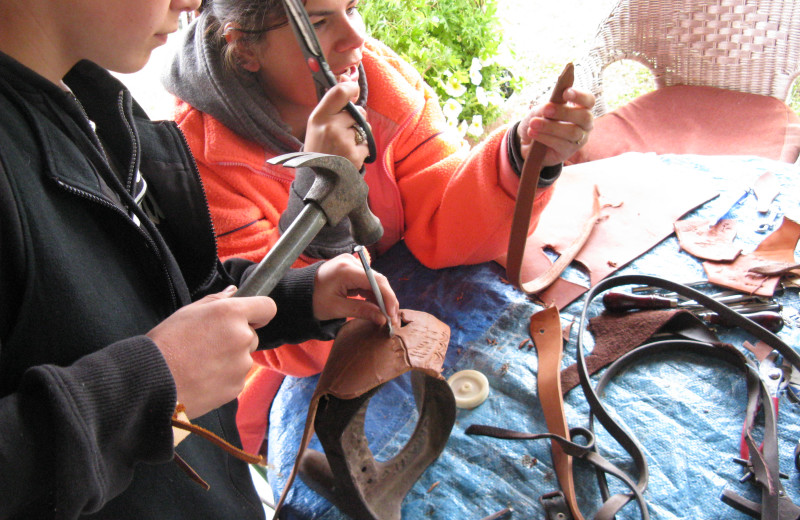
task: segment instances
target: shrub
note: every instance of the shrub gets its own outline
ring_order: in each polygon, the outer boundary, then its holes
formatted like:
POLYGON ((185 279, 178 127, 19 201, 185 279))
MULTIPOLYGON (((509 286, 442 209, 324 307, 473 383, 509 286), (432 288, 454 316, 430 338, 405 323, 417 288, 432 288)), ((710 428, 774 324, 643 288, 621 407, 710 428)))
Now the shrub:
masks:
POLYGON ((514 57, 512 51, 503 44, 496 0, 370 0, 358 6, 369 33, 387 45, 417 68, 425 80, 436 92, 448 121, 472 142, 476 142, 485 134, 485 130, 502 114, 505 101, 522 82, 508 71, 514 57))

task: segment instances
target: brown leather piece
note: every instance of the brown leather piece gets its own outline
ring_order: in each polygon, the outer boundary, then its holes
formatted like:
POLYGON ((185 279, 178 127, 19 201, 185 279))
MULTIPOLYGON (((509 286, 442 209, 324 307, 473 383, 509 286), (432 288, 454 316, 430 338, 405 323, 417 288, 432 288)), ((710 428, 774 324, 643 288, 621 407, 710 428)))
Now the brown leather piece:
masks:
MULTIPOLYGON (((450 335, 449 326, 427 313, 411 310, 400 310, 401 327, 395 329, 395 336, 389 337, 385 328, 363 319, 354 319, 347 322, 338 333, 309 405, 304 431, 294 466, 275 510, 276 519, 297 474, 311 437, 315 430, 314 425, 321 400, 333 398, 340 400, 362 400, 355 409, 360 413, 360 405, 366 406, 366 402, 373 392, 383 384, 409 371, 418 372, 432 396, 441 399, 442 393, 449 395, 451 402, 452 421, 455 416, 455 403, 450 390, 441 373, 450 335)), ((310 468, 324 481, 334 482, 344 478, 349 480, 351 475, 333 474, 329 477, 325 477, 325 470, 313 462, 315 455, 310 455, 310 468)), ((426 434, 439 435, 446 430, 445 441, 454 422, 447 423, 444 411, 441 423, 428 427, 426 434)), ((358 434, 358 422, 361 418, 355 421, 354 431, 358 434)), ((417 401, 418 407, 424 408, 425 402, 417 401)), ((339 464, 330 464, 335 471, 339 464)), ((317 432, 321 439, 325 432, 317 432)), ((447 408, 446 403, 440 405, 442 409, 447 408)), ((354 441, 348 444, 352 446, 358 444, 354 441)))
MULTIPOLYGON (((564 408, 560 379, 563 350, 562 332, 558 307, 549 307, 532 315, 530 319, 529 332, 537 352, 539 362, 537 376, 537 390, 547 426, 548 432, 567 439, 571 439, 564 408)), ((562 491, 574 520, 584 520, 577 505, 572 468, 572 457, 566 454, 559 443, 553 440, 551 446, 553 465, 562 491)))
MULTIPOLYGON (((709 336, 707 327, 698 318, 688 311, 676 309, 670 310, 656 310, 620 313, 605 313, 589 320, 589 328, 596 340, 591 353, 585 357, 587 369, 590 375, 611 364, 618 358, 642 344, 657 332, 669 331, 670 333, 704 341, 716 341, 716 337, 709 336)), ((580 383, 576 364, 572 364, 561 372, 561 391, 564 395, 580 383)))
POLYGON ((766 276, 750 272, 751 268, 764 264, 777 263, 795 263, 794 252, 800 238, 800 224, 785 217, 780 227, 766 238, 752 253, 740 255, 736 260, 731 263, 704 262, 703 266, 710 282, 746 293, 762 296, 773 296, 776 286, 780 280, 780 276, 766 276))
MULTIPOLYGON (((627 154, 622 156, 566 167, 556 185, 552 199, 543 213, 535 233, 527 239, 521 273, 522 282, 532 280, 549 269, 552 263, 545 252, 549 250, 561 253, 567 250, 580 234, 583 227, 592 214, 595 186, 599 190, 601 201, 601 216, 585 245, 575 258, 588 272, 592 286, 656 245, 674 231, 673 223, 688 212, 715 197, 718 193, 707 180, 699 178, 694 170, 677 166, 665 166, 655 155, 627 154)), ((550 288, 537 295, 542 301, 563 308, 585 292, 577 283, 560 280, 550 288)), ((499 257, 497 262, 506 266, 506 257, 499 257)))
MULTIPOLYGON (((528 238, 530 220, 538 186, 539 179, 547 147, 538 141, 534 141, 531 146, 523 164, 515 205, 506 257, 506 265, 508 280, 514 285, 527 292, 520 277, 525 253, 525 245, 528 238)), ((574 84, 574 65, 568 62, 557 81, 550 98, 551 103, 564 104, 563 93, 574 84)))
POLYGON ((733 244, 736 234, 736 224, 734 220, 725 219, 715 224, 708 220, 693 219, 674 222, 676 235, 682 250, 698 258, 715 261, 733 261, 741 252, 741 248, 733 244))

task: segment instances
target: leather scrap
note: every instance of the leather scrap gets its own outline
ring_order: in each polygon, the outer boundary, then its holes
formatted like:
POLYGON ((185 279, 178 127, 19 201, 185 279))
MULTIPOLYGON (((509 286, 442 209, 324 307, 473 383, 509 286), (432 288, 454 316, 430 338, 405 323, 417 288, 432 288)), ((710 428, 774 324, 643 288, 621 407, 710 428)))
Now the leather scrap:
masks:
POLYGON ((699 219, 677 221, 673 225, 681 249, 695 257, 719 262, 735 260, 741 252, 741 248, 733 244, 736 234, 736 222, 729 219, 724 219, 715 224, 711 220, 699 219))
POLYGON ((800 224, 784 216, 781 226, 775 231, 764 239, 752 253, 740 255, 737 259, 730 263, 704 262, 703 266, 709 282, 750 294, 772 297, 777 285, 780 280, 780 276, 765 276, 749 271, 754 267, 764 264, 781 263, 795 263, 794 252, 800 238, 800 224))
MULTIPOLYGON (((310 402, 303 434, 294 465, 275 510, 275 520, 298 473, 299 465, 314 432, 314 423, 322 399, 331 396, 345 401, 367 395, 385 383, 409 371, 418 372, 428 380, 439 381, 450 390, 441 373, 450 335, 449 327, 431 315, 423 312, 408 310, 400 310, 401 327, 395 329, 396 335, 389 338, 385 328, 363 319, 351 319, 340 329, 334 342, 329 357, 310 402)), ((448 428, 446 424, 441 425, 449 436, 452 421, 448 428)), ((455 406, 453 398, 452 409, 453 421, 455 416, 455 406)), ((342 476, 332 475, 336 479, 342 476)))
MULTIPOLYGON (((542 214, 536 232, 527 239, 520 277, 523 283, 534 279, 549 269, 553 262, 547 255, 548 250, 561 254, 573 244, 593 211, 593 195, 596 186, 601 196, 602 214, 585 245, 577 255, 575 261, 588 271, 590 287, 655 246, 674 231, 673 223, 692 210, 718 195, 709 181, 699 178, 693 170, 674 165, 666 166, 653 154, 628 153, 620 156, 565 167, 555 187, 552 199, 542 214)), ((563 308, 584 293, 588 288, 562 279, 537 295, 541 301, 563 308)), ((507 266, 507 255, 495 259, 502 266, 507 266)))
MULTIPOLYGON (((620 313, 605 313, 589 320, 589 329, 595 338, 595 345, 591 353, 585 357, 588 373, 592 375, 642 344, 655 334, 663 332, 701 341, 714 342, 718 341, 701 320, 689 311, 678 309, 654 310, 620 313)), ((561 389, 563 396, 580 383, 576 363, 561 371, 561 389)))

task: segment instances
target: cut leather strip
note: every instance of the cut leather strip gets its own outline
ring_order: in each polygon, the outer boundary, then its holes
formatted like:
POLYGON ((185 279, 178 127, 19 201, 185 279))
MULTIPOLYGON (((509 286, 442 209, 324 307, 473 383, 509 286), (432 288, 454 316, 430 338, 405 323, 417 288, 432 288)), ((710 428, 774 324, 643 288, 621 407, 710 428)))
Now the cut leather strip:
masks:
MULTIPOLYGON (((530 319, 529 333, 536 350, 539 361, 537 375, 537 388, 547 427, 549 433, 563 437, 569 440, 570 436, 562 397, 560 377, 563 349, 562 332, 558 307, 549 307, 532 315, 530 319)), ((577 505, 572 469, 572 458, 565 453, 558 442, 551 441, 551 450, 553 465, 564 497, 574 519, 584 520, 577 505)))
MULTIPOLYGON (((191 423, 186 415, 184 405, 179 403, 176 407, 171 420, 174 436, 174 446, 176 446, 192 433, 197 435, 217 446, 227 453, 249 464, 259 464, 263 465, 265 459, 261 456, 248 453, 234 446, 212 432, 206 429, 191 423)), ((189 477, 200 485, 206 490, 210 489, 209 484, 183 459, 175 451, 173 460, 189 477)))
MULTIPOLYGON (((451 331, 448 326, 429 314, 411 310, 400 310, 402 327, 395 329, 395 336, 388 337, 385 327, 380 327, 369 321, 361 319, 350 320, 340 329, 334 342, 329 357, 310 402, 303 434, 294 465, 275 509, 274 519, 276 520, 299 470, 299 463, 302 459, 315 430, 314 424, 321 399, 330 396, 343 400, 357 399, 368 394, 383 384, 409 371, 419 372, 427 378, 441 381, 451 395, 453 420, 455 416, 455 403, 452 394, 441 373, 451 331)), ((449 430, 447 425, 443 423, 440 428, 449 430)), ((339 478, 338 474, 331 478, 339 478)))
MULTIPOLYGON (((521 271, 530 220, 544 158, 547 150, 546 146, 535 140, 531 146, 523 164, 514 211, 508 247, 506 271, 510 282, 525 291, 521 278, 521 271)), ((557 81, 550 98, 550 102, 564 105, 563 92, 572 86, 574 79, 574 65, 568 62, 557 81)))

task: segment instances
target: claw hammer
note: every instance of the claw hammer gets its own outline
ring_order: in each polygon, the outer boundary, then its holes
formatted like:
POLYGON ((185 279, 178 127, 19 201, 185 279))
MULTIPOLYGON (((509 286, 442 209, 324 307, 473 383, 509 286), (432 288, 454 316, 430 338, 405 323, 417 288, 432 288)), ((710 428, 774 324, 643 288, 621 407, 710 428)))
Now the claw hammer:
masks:
POLYGON ((376 242, 383 236, 383 228, 379 220, 370 210, 367 203, 368 187, 361 174, 349 160, 339 156, 306 152, 298 152, 279 156, 267 161, 272 164, 281 164, 289 168, 309 167, 315 172, 315 179, 304 199, 304 208, 237 291, 236 296, 269 295, 286 272, 325 225, 336 226, 344 217, 349 217, 352 237, 358 245, 368 246, 376 242))

